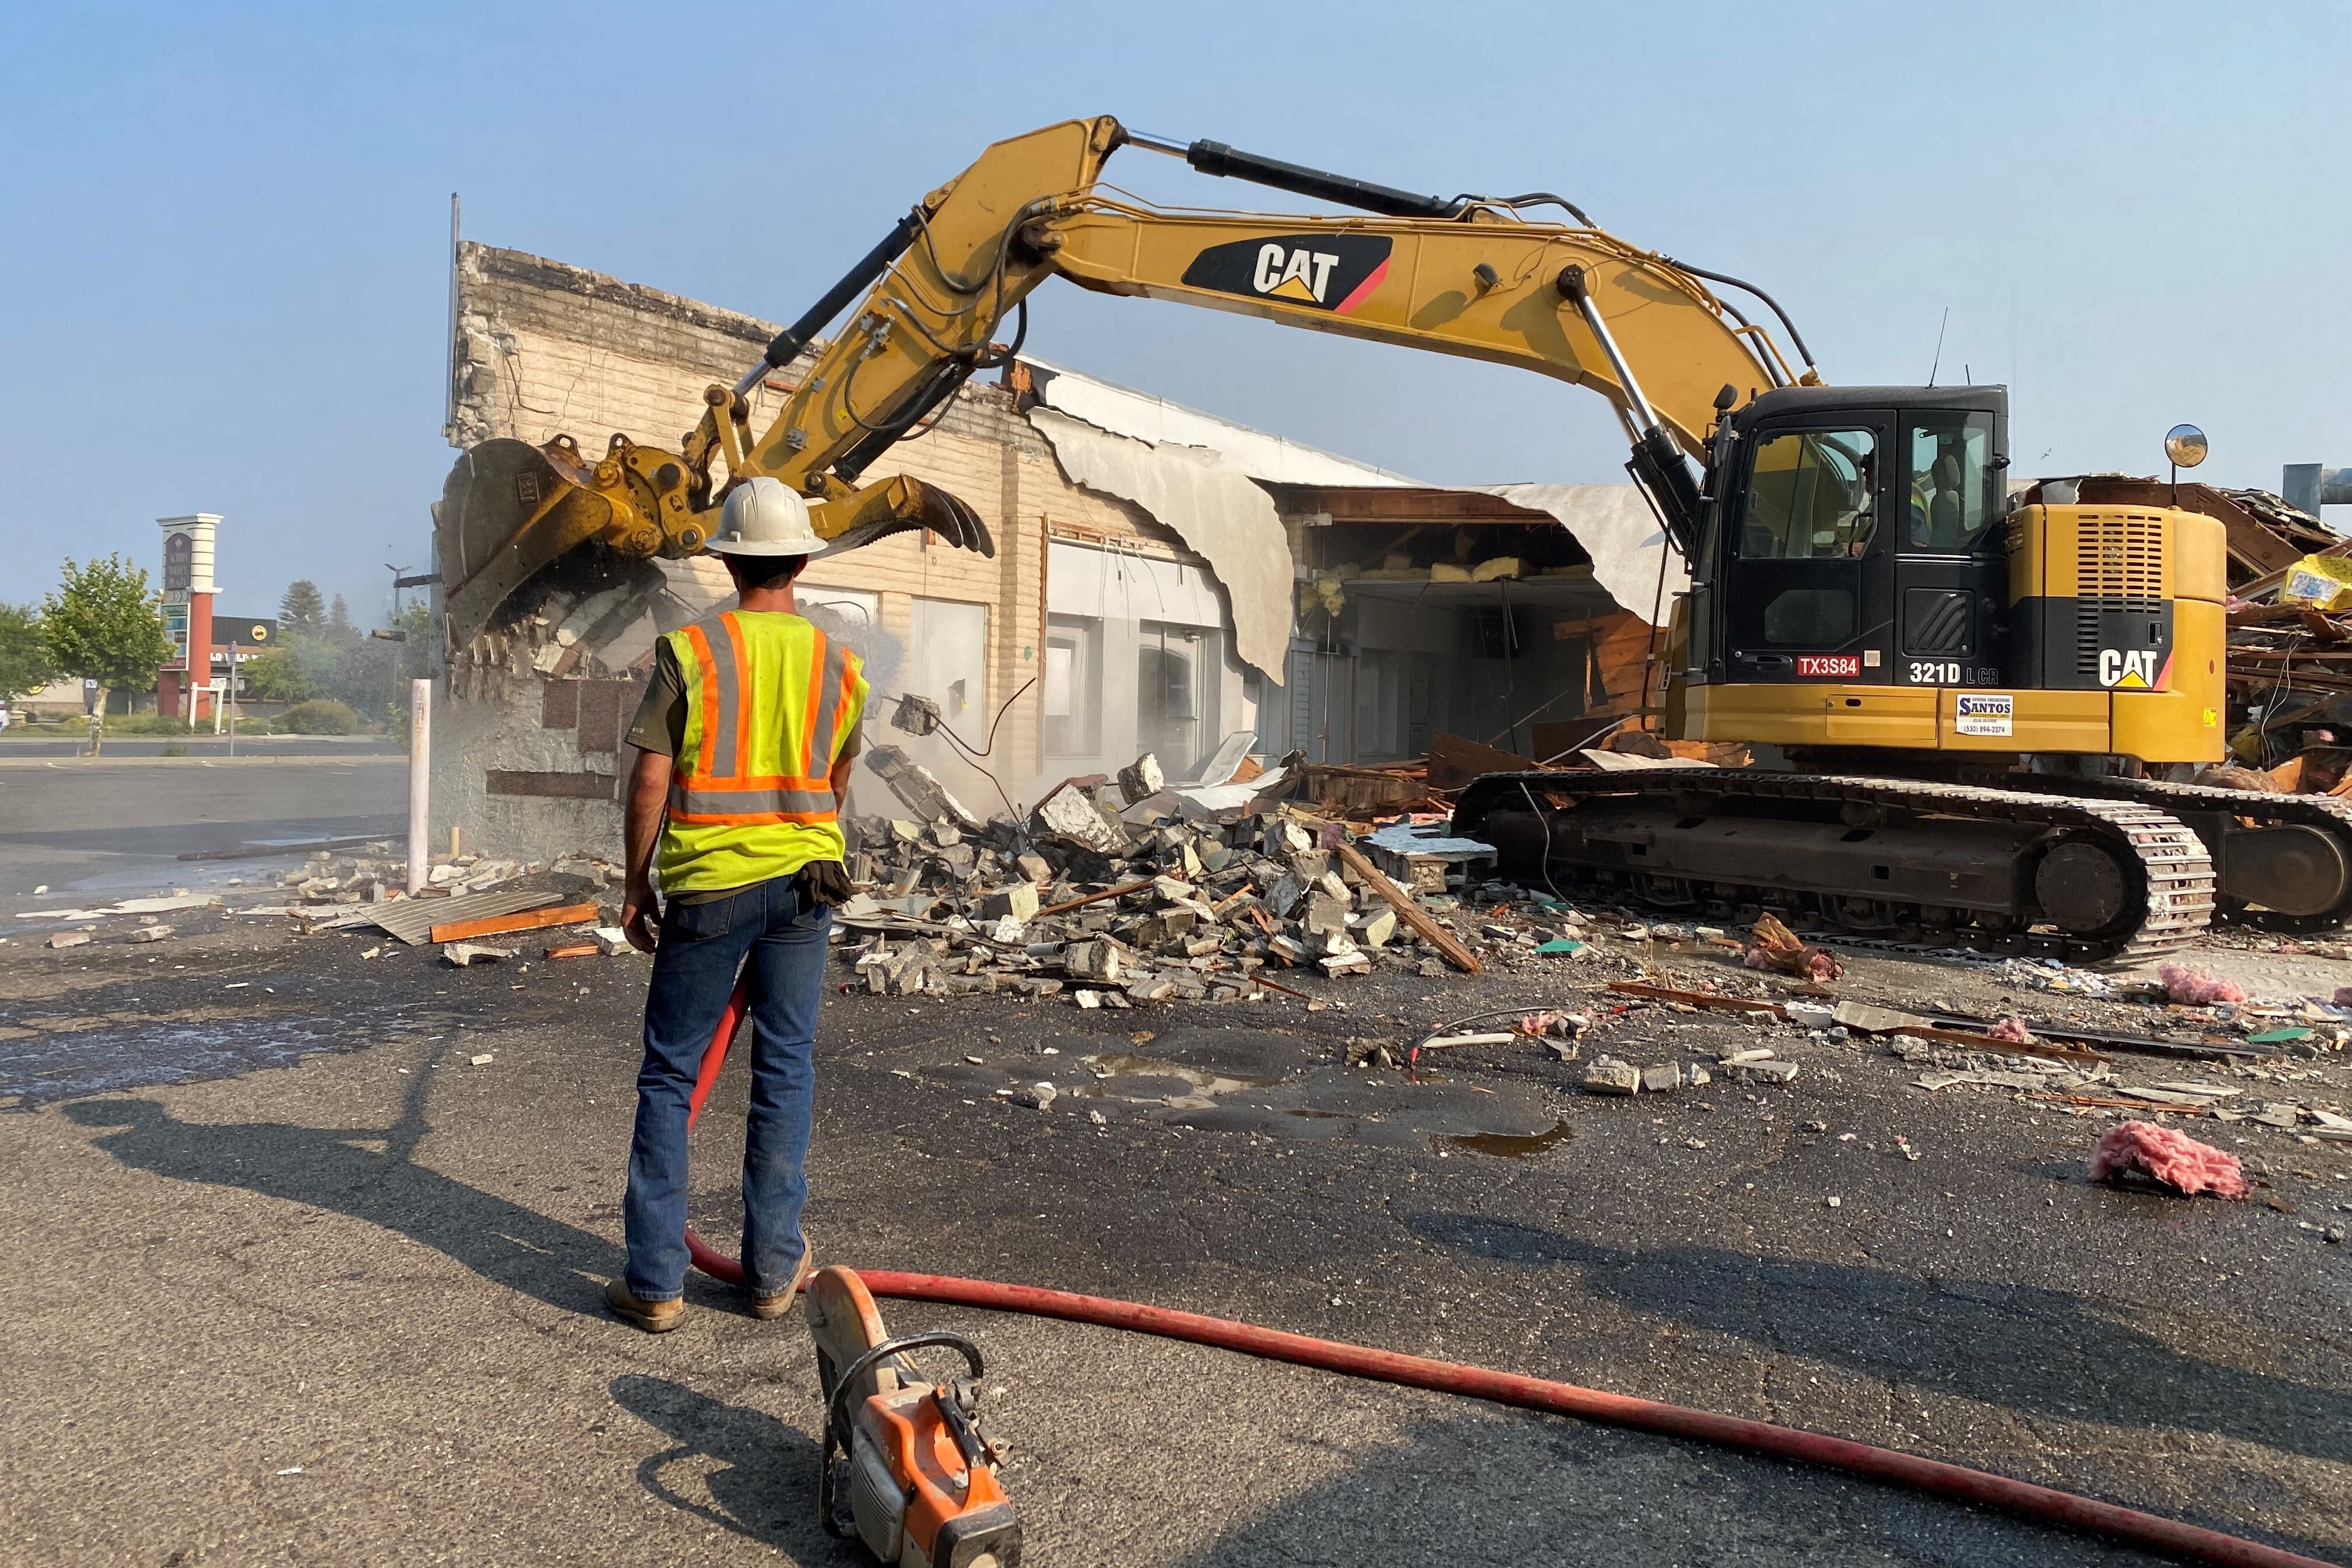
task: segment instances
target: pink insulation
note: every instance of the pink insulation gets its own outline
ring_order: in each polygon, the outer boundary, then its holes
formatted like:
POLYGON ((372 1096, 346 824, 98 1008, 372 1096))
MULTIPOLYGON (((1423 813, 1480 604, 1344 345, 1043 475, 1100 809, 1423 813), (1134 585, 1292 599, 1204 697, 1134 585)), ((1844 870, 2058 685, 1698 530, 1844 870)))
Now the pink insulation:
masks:
POLYGON ((2177 1129, 2133 1120, 2108 1130, 2098 1141, 2091 1165, 2094 1180, 2110 1180, 2124 1173, 2139 1173, 2189 1197, 2208 1192, 2230 1200, 2248 1196, 2249 1189, 2236 1156, 2197 1141, 2177 1129))
POLYGON ((2247 1000, 2246 992, 2234 981, 2217 978, 2206 971, 2190 971, 2179 965, 2168 963, 2161 966, 2158 973, 2169 1001, 2177 1004, 2200 1005, 2221 1003, 2242 1003, 2247 1000))
POLYGON ((2003 1016, 1985 1031, 1989 1037, 2019 1044, 2032 1044, 2036 1039, 2022 1020, 2016 1016, 2003 1016))

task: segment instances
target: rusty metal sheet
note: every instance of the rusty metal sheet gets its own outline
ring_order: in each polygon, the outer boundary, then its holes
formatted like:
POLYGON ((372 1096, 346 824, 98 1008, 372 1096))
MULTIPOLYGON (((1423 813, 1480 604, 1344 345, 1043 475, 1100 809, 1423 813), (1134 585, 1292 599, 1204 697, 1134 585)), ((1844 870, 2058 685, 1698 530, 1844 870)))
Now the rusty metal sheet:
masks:
POLYGON ((373 923, 406 944, 422 945, 428 942, 432 926, 455 921, 477 920, 536 909, 562 901, 566 895, 552 889, 531 890, 495 889, 479 893, 445 898, 403 898, 371 910, 373 923))

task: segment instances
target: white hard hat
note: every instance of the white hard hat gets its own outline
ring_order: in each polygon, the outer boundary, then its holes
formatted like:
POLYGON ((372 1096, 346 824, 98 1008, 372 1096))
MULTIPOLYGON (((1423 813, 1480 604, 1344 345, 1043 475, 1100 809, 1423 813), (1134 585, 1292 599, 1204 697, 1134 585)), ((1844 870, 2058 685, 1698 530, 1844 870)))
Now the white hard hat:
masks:
POLYGON ((823 551, 825 542, 814 532, 808 506, 803 498, 776 478, 754 477, 731 491, 724 501, 721 531, 710 538, 706 547, 714 552, 756 556, 808 555, 823 551))

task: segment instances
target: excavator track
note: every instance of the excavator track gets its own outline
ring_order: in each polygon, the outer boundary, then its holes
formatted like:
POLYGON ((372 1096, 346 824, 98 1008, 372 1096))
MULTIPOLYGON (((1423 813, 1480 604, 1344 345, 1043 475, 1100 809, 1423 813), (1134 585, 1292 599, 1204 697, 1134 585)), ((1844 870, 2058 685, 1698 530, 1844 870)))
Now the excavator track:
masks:
POLYGON ((2287 934, 2334 931, 2352 920, 2352 802, 2327 795, 2273 794, 2139 779, 2018 773, 2016 787, 2031 791, 2135 803, 2168 812, 2198 831, 2216 864, 2216 919, 2287 934), (2258 892, 2285 903, 2291 897, 2300 909, 2268 908, 2248 895, 2258 892))
POLYGON ((1875 778, 1664 767, 1605 773, 1542 772, 1488 774, 1475 780, 1456 801, 1452 831, 1496 845, 1502 873, 1527 885, 1585 892, 1686 915, 1769 908, 1795 915, 1810 927, 1927 948, 1958 948, 2090 964, 2128 963, 2183 947, 2207 929, 2216 903, 2212 860, 2198 833, 2154 803, 2081 795, 1875 778))

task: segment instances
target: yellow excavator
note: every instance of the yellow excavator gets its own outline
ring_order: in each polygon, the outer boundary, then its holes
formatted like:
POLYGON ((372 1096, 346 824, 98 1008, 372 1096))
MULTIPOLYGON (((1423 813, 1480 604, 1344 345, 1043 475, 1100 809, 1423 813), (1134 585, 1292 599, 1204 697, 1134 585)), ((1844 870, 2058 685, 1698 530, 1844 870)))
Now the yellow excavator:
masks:
POLYGON ((1198 141, 1185 145, 1137 133, 1105 117, 1067 121, 1000 142, 918 205, 731 386, 709 387, 704 416, 674 455, 615 437, 593 459, 568 439, 486 442, 461 456, 444 493, 438 544, 450 646, 463 647, 540 573, 585 550, 634 558, 698 551, 730 486, 767 474, 800 489, 832 551, 919 528, 989 554, 994 543, 971 506, 908 476, 866 479, 875 460, 944 406, 969 376, 1018 352, 1029 292, 1048 279, 1520 367, 1592 388, 1617 411, 1633 448, 1628 467, 1692 574, 1666 637, 1665 736, 1778 746, 1794 771, 1670 767, 1593 775, 1548 771, 1479 778, 1456 801, 1455 827, 1490 841, 1520 880, 1701 915, 1769 907, 1830 932, 2089 963, 2132 959, 2187 943, 2217 915, 2293 931, 2336 925, 2352 909, 2352 808, 2330 798, 2259 794, 2147 777, 2224 757, 2225 562, 2221 523, 2174 507, 2082 504, 2063 481, 2011 493, 2005 388, 1825 386, 1792 321, 1755 285, 1622 243, 1556 195, 1425 196, 1198 141), (1100 184, 1105 161, 1124 146, 1354 210, 1336 217, 1159 209, 1100 184), (780 413, 755 435, 747 395, 771 376, 790 385, 780 413), (1779 322, 1798 362, 1736 300, 1779 322))

